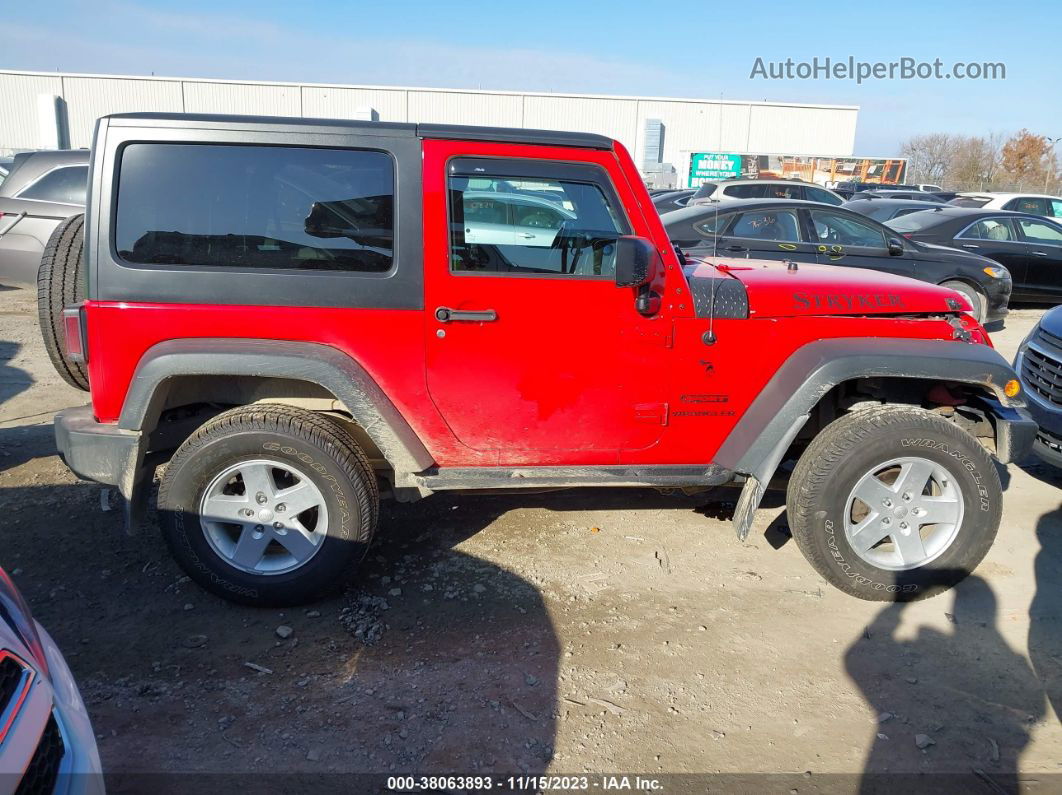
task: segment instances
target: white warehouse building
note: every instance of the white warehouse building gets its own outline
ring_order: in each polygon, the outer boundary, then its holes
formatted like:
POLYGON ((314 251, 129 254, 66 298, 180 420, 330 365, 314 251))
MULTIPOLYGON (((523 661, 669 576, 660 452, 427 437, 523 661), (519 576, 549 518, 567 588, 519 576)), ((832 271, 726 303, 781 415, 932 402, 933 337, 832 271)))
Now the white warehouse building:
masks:
POLYGON ((89 147, 95 119, 109 113, 142 111, 244 114, 328 118, 364 118, 397 122, 425 122, 584 131, 607 135, 623 143, 646 174, 658 184, 667 184, 668 173, 679 186, 687 183, 692 152, 848 157, 853 154, 858 107, 749 101, 596 95, 303 83, 259 82, 213 79, 101 75, 0 70, 0 153, 39 148, 89 147))

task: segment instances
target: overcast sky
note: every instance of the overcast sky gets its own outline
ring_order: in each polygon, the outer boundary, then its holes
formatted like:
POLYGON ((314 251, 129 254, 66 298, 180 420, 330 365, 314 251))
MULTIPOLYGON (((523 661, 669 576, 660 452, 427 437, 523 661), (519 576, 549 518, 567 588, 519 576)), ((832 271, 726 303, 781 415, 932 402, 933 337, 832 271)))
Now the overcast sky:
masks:
POLYGON ((485 2, 378 2, 239 0, 183 0, 179 3, 54 0, 46 5, 11 3, 0 22, 0 68, 312 82, 382 84, 812 102, 861 106, 855 154, 891 156, 909 135, 937 131, 967 134, 1008 133, 1023 127, 1051 137, 1061 136, 1062 16, 1057 0, 1030 0, 1015 7, 977 0, 960 4, 899 0, 887 4, 844 2, 795 3, 627 2, 594 3, 553 0, 485 2), (905 56, 928 62, 940 57, 947 72, 955 62, 1004 62, 1006 80, 872 80, 861 85, 845 80, 767 80, 749 77, 758 56, 768 61, 809 61, 815 57, 890 62, 905 56))

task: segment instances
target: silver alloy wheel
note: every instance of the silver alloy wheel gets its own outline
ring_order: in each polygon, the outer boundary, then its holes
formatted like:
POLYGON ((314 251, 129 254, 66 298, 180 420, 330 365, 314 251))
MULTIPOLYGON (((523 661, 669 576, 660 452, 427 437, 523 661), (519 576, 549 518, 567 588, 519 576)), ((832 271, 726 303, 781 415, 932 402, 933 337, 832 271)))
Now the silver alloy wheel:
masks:
POLYGON ((202 529, 211 548, 230 565, 239 570, 258 575, 277 575, 292 571, 306 564, 320 549, 327 535, 328 517, 323 495, 310 478, 290 464, 270 459, 256 459, 238 463, 225 469, 212 480, 200 499, 199 514, 202 529))
POLYGON ((944 553, 954 541, 962 524, 964 512, 964 499, 958 484, 946 468, 930 460, 917 457, 900 457, 877 465, 858 480, 846 502, 844 521, 846 538, 858 556, 875 567, 897 571, 914 569, 926 565, 944 553))

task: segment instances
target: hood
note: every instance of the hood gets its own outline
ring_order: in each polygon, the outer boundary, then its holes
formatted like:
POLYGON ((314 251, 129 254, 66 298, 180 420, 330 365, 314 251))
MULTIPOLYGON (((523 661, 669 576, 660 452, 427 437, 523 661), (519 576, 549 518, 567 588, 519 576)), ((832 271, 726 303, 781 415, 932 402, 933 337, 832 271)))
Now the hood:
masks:
POLYGON ((686 256, 689 263, 686 273, 691 282, 691 290, 696 291, 694 281, 718 279, 721 275, 735 279, 743 285, 747 296, 749 317, 766 317, 949 313, 972 310, 965 298, 952 290, 905 277, 878 271, 827 265, 800 263, 791 271, 786 262, 748 259, 711 259, 686 256))
POLYGON ((1062 307, 1057 307, 1046 312, 1040 319, 1038 326, 1051 335, 1062 338, 1062 307))
POLYGON ((916 237, 910 240, 919 246, 918 258, 926 261, 966 263, 979 270, 986 266, 1000 267, 1000 263, 982 255, 962 249, 926 242, 916 237))

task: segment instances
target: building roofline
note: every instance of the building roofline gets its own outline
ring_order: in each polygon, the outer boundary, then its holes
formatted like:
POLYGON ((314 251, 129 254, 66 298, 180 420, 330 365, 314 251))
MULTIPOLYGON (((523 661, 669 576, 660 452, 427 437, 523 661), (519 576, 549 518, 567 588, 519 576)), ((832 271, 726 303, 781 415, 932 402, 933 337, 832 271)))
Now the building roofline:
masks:
POLYGON ((117 79, 122 80, 153 80, 192 83, 324 88, 368 90, 441 92, 477 95, 526 96, 557 98, 616 100, 751 106, 780 107, 859 111, 860 105, 843 105, 725 99, 603 94, 588 94, 565 92, 544 92, 515 90, 491 90, 443 87, 302 82, 294 81, 258 81, 217 78, 206 78, 154 75, 133 75, 0 69, 0 75, 9 75, 33 77, 117 79))

